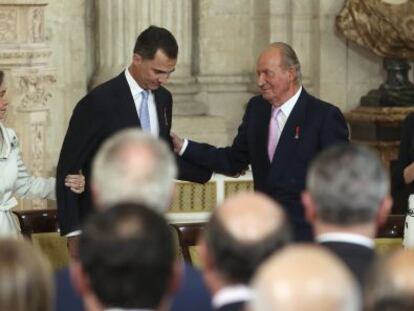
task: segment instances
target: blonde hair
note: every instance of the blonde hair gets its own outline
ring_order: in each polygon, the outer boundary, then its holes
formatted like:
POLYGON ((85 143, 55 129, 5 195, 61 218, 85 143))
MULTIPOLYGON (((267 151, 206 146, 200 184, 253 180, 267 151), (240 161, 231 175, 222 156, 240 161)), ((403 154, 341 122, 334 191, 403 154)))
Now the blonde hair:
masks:
POLYGON ((53 289, 52 271, 49 263, 45 257, 27 241, 12 239, 0 239, 0 310, 27 311, 52 311, 54 294, 53 289))

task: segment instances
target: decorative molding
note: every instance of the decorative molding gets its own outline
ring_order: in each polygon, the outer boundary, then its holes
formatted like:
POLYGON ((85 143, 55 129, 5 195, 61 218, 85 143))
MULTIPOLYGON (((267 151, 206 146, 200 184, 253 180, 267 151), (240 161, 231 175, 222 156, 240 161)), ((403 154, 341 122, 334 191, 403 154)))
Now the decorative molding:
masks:
POLYGON ((11 43, 17 40, 17 10, 13 8, 2 8, 0 11, 0 43, 11 43))
POLYGON ((39 42, 43 42, 44 40, 44 11, 43 7, 39 8, 40 7, 36 7, 32 9, 31 14, 31 26, 29 29, 31 41, 36 43, 39 42))
POLYGON ((18 109, 21 111, 35 111, 48 109, 47 102, 52 97, 52 93, 48 90, 50 85, 56 82, 56 77, 52 74, 42 74, 38 72, 33 72, 25 76, 21 76, 17 77, 17 84, 19 91, 23 95, 19 102, 18 109))

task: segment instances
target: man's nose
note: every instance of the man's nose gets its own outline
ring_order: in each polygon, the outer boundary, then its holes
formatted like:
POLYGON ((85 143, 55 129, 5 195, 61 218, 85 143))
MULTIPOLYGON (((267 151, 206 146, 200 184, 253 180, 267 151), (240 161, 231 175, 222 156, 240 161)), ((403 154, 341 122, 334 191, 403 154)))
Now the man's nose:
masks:
POLYGON ((264 79, 263 78, 263 74, 258 74, 256 80, 257 85, 260 87, 264 85, 265 83, 264 79))

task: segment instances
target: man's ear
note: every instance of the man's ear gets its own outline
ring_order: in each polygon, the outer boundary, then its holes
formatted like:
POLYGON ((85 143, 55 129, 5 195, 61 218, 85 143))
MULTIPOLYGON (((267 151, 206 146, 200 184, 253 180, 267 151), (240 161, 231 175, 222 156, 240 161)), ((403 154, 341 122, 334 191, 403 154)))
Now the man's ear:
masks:
POLYGON ((99 194, 99 190, 98 192, 97 189, 96 185, 93 181, 90 183, 90 187, 92 199, 94 207, 99 208, 101 206, 101 202, 99 194))
POLYGON ((376 215, 376 220, 377 226, 381 226, 385 224, 392 208, 393 200, 390 195, 387 195, 380 203, 380 205, 376 215))
POLYGON ((85 296, 91 292, 90 283, 89 279, 85 273, 80 262, 76 259, 71 261, 69 268, 69 272, 71 281, 75 289, 82 297, 85 296))
POLYGON ((141 55, 140 55, 136 53, 134 53, 133 55, 132 62, 135 64, 133 65, 137 65, 141 64, 143 59, 142 59, 141 55))
POLYGON ((302 201, 305 211, 305 216, 308 222, 312 224, 315 222, 316 218, 316 205, 309 191, 306 190, 302 192, 301 197, 302 201))
POLYGON ((172 294, 176 293, 181 287, 183 282, 184 274, 184 265, 181 261, 175 260, 173 264, 169 290, 169 293, 172 294))

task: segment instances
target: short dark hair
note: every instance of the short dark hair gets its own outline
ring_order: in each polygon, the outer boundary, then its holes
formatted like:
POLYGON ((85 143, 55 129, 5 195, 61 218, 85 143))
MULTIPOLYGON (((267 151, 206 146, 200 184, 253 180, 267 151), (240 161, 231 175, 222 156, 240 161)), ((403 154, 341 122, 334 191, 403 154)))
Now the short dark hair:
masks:
POLYGON ((0 87, 3 83, 4 77, 4 72, 0 70, 0 87))
POLYGON ((217 213, 213 213, 207 225, 205 226, 204 235, 209 251, 213 258, 216 269, 225 280, 231 283, 239 283, 248 284, 253 276, 259 265, 265 260, 274 252, 279 249, 290 241, 290 231, 286 221, 275 227, 273 231, 268 234, 260 241, 248 242, 241 241, 232 236, 225 228, 217 213))
POLYGON ((177 59, 178 53, 178 46, 177 42, 175 38, 170 31, 164 28, 159 27, 151 25, 140 34, 137 39, 135 44, 134 51, 135 54, 139 54, 143 59, 153 59, 156 52, 160 49, 169 59, 177 59))
POLYGON ((154 308, 158 307, 167 290, 172 276, 175 257, 175 249, 170 228, 163 216, 142 205, 125 203, 110 208, 91 217, 86 224, 80 239, 79 250, 79 256, 82 267, 90 280, 92 289, 100 302, 106 307, 135 308, 154 308))

